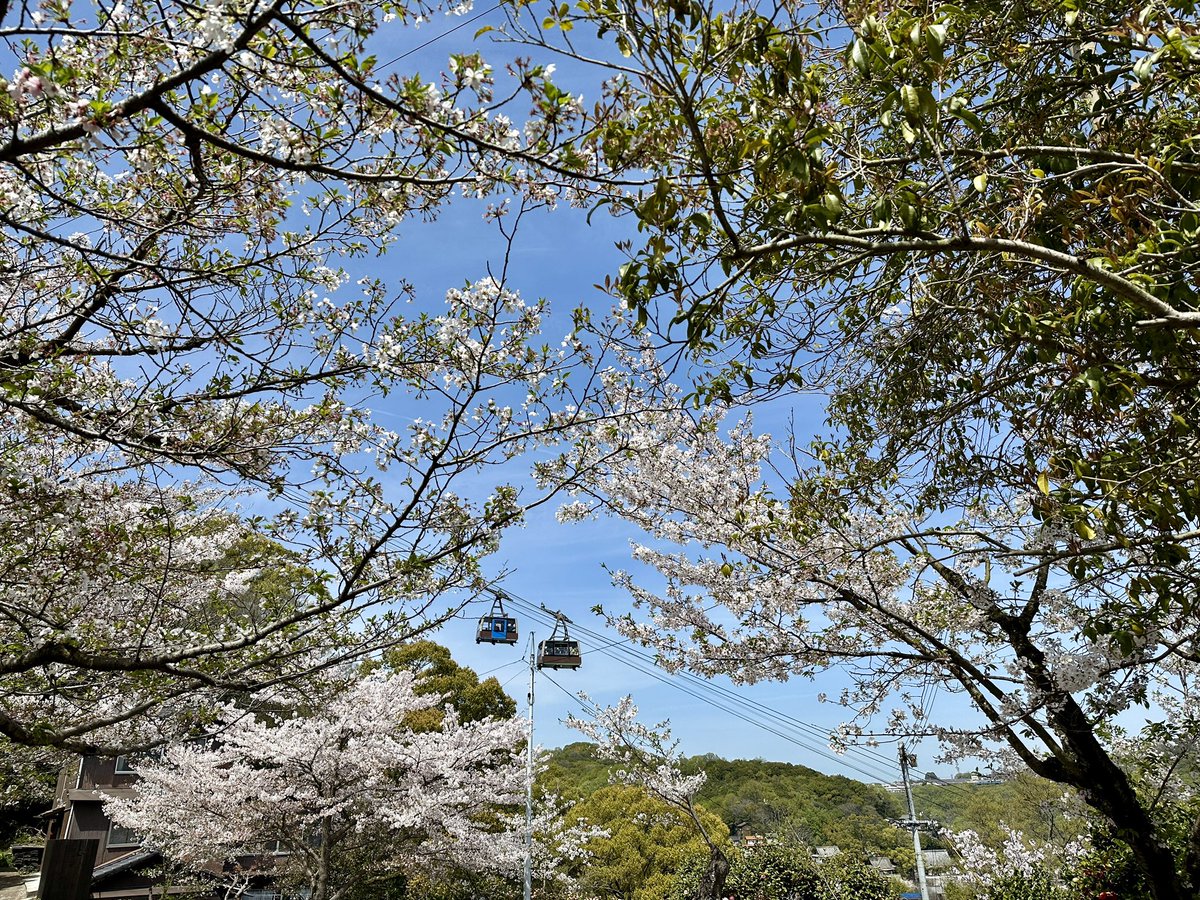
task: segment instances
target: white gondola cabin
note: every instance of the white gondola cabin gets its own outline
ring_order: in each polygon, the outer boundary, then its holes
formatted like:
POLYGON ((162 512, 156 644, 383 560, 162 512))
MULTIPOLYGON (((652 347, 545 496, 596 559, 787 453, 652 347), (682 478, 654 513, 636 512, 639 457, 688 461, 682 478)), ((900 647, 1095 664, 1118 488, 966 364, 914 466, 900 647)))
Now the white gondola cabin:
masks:
POLYGON ((537 668, 578 669, 582 662, 579 642, 570 638, 565 620, 560 615, 557 619, 554 630, 549 638, 539 642, 536 660, 537 668))

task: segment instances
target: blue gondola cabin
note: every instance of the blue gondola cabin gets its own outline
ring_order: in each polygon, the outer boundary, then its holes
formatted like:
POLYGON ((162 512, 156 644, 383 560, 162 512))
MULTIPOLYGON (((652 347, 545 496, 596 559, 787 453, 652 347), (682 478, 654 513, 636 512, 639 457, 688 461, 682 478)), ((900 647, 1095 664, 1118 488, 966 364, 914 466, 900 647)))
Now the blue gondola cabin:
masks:
POLYGON ((508 616, 492 614, 481 617, 479 621, 476 642, 494 644, 515 644, 518 639, 517 619, 508 616))

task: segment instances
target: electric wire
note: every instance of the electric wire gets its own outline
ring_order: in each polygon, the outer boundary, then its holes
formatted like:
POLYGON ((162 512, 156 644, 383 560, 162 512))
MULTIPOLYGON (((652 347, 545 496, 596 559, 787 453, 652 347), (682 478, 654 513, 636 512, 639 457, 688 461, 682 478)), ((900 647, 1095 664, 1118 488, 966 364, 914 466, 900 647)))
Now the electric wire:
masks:
MULTIPOLYGON (((525 673, 519 671, 504 681, 501 685, 502 690, 505 688, 519 677, 525 673)), ((524 660, 519 660, 520 662, 524 662, 524 660)))
MULTIPOLYGON (((881 778, 878 771, 869 771, 853 764, 829 751, 812 745, 780 731, 770 725, 746 716, 736 710, 717 703, 680 685, 656 670, 648 670, 642 666, 630 664, 627 660, 617 659, 634 669, 682 692, 715 706, 723 711, 772 734, 809 752, 830 760, 842 767, 850 768, 873 779, 890 782, 893 771, 889 768, 884 770, 885 776, 881 778)), ((565 688, 542 670, 542 675, 577 704, 593 718, 599 709, 593 703, 591 709, 583 699, 565 688)), ((946 813, 954 814, 955 810, 937 798, 923 797, 922 802, 935 807, 946 813)), ((514 597, 514 605, 527 607, 527 612, 536 615, 542 615, 549 621, 554 621, 540 608, 534 607, 526 601, 521 601, 514 597)), ((595 633, 583 627, 576 626, 576 631, 586 636, 595 633)), ((614 658, 612 654, 602 654, 614 658)), ((709 684, 702 679, 703 684, 709 684)), ((890 759, 883 758, 889 763, 890 759)))
MULTIPOLYGON (((894 783, 896 763, 889 757, 865 747, 851 744, 844 755, 836 755, 825 749, 782 733, 776 728, 748 717, 740 710, 732 710, 726 705, 716 703, 711 699, 686 691, 698 699, 711 703, 723 711, 774 734, 803 749, 881 782, 894 783), (852 755, 858 758, 859 765, 850 764, 846 758, 852 755), (878 767, 868 772, 863 766, 878 767)), ((754 711, 782 727, 803 731, 823 742, 829 737, 827 731, 695 674, 684 671, 673 676, 688 682, 702 693, 718 695, 730 703, 752 707, 754 711)), ((664 676, 650 656, 631 647, 623 647, 621 651, 635 657, 636 664, 600 649, 601 653, 676 689, 684 690, 671 676, 664 676)), ((522 598, 508 594, 514 605, 535 616, 542 616, 549 622, 554 621, 547 611, 522 598)), ((973 796, 971 789, 957 785, 936 783, 938 788, 964 798, 973 796)), ((574 625, 576 632, 597 641, 607 637, 584 626, 574 625)), ((910 766, 910 770, 921 776, 928 774, 910 766)), ((944 810, 950 810, 942 804, 931 801, 944 810)), ((630 643, 627 639, 617 644, 630 643)))
POLYGON ((518 659, 511 661, 487 670, 479 673, 477 673, 477 677, 481 678, 495 673, 511 666, 519 664, 524 662, 524 660, 519 658, 518 659))
MULTIPOLYGON (((752 716, 732 705, 732 700, 718 695, 715 691, 707 690, 709 683, 703 679, 677 681, 657 669, 652 658, 626 647, 619 654, 600 649, 601 654, 624 664, 638 672, 718 709, 738 719, 770 733, 809 752, 857 772, 873 780, 890 780, 891 770, 869 770, 856 762, 851 762, 827 749, 823 749, 781 729, 778 724, 752 716)), ((544 611, 514 597, 514 605, 526 607, 527 613, 535 615, 545 615, 544 611)), ((581 626, 574 626, 577 633, 594 638, 597 634, 581 626)))
POLYGON ((381 71, 410 56, 480 19, 500 9, 504 3, 498 3, 484 11, 462 21, 448 30, 436 35, 415 47, 408 50, 380 66, 376 66, 376 71, 381 71))
MULTIPOLYGON (((742 696, 732 689, 708 680, 689 672, 682 672, 682 676, 689 681, 698 682, 733 702, 753 706, 764 715, 777 720, 782 720, 785 724, 812 735, 816 739, 827 740, 828 731, 754 699, 742 696)), ((866 765, 878 766, 888 774, 884 777, 875 776, 881 781, 894 782, 895 763, 890 757, 870 748, 859 745, 851 745, 846 748, 845 755, 830 757, 845 765, 845 756, 855 755, 866 765)), ((937 784, 939 788, 964 797, 972 796, 970 789, 952 784, 937 784)), ((922 777, 931 774, 911 766, 909 770, 922 777)))
MULTIPOLYGON (((589 650, 598 653, 722 711, 811 753, 877 781, 893 784, 896 764, 882 754, 860 746, 850 746, 846 755, 839 755, 780 729, 788 729, 825 740, 828 734, 825 730, 689 672, 681 672, 671 676, 664 674, 651 656, 630 646, 631 639, 613 641, 607 636, 586 627, 572 623, 575 632, 596 643, 589 650), (846 758, 852 754, 856 755, 853 761, 846 758)), ((498 592, 523 613, 540 619, 543 624, 550 625, 556 621, 554 613, 508 591, 498 592)), ((954 784, 937 784, 938 788, 965 797, 972 795, 970 790, 954 784)), ((933 797, 921 800, 948 812, 954 811, 933 797)), ((920 770, 910 769, 916 774, 924 775, 920 770)), ((554 682, 560 690, 567 690, 554 682)))
MULTIPOLYGON (((600 712, 600 708, 594 703, 587 702, 579 695, 565 688, 547 673, 542 671, 542 677, 555 686, 573 701, 588 715, 594 719, 600 712)), ((936 806, 944 812, 952 812, 956 811, 935 799, 929 799, 930 805, 936 806)), ((929 798, 922 798, 923 802, 929 798)))
MULTIPOLYGON (((775 720, 775 725, 786 727, 802 726, 824 741, 828 735, 818 727, 794 718, 756 701, 743 697, 735 692, 688 672, 675 673, 674 677, 665 675, 657 666, 652 657, 631 647, 622 647, 617 654, 598 649, 601 654, 630 666, 638 671, 706 702, 712 702, 713 695, 723 702, 713 704, 748 723, 757 724, 773 733, 839 764, 845 764, 845 760, 829 751, 820 749, 781 733, 777 727, 757 722, 740 710, 730 710, 727 704, 733 703, 750 707, 759 714, 775 720), (689 684, 687 688, 674 679, 678 679, 689 684)), ((538 616, 543 611, 520 599, 513 597, 514 604, 524 606, 528 612, 538 616)), ((601 635, 577 624, 574 630, 587 637, 597 638, 601 635)), ((874 778, 880 777, 879 772, 865 772, 859 768, 855 770, 874 778)), ((884 780, 890 780, 891 766, 885 766, 882 771, 888 773, 884 780)), ((863 763, 877 763, 872 758, 863 763)))

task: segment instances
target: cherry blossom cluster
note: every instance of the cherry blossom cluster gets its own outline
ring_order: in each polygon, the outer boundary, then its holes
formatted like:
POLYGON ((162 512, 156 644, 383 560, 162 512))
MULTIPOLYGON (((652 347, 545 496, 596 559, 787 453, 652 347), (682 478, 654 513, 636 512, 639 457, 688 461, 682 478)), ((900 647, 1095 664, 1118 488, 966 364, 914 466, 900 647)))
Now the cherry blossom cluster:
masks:
MULTIPOLYGON (((564 721, 568 726, 579 731, 595 743, 597 756, 623 765, 613 775, 613 779, 626 783, 641 785, 653 794, 676 807, 688 807, 706 781, 706 773, 699 771, 688 776, 678 768, 682 758, 678 750, 678 742, 672 740, 667 722, 651 727, 637 721, 638 708, 628 695, 611 707, 597 707, 592 717, 584 720, 571 715, 564 721)), ((580 695, 585 704, 592 705, 587 695, 580 695)))
POLYGON ((1001 848, 987 847, 973 830, 965 830, 960 832, 942 831, 942 837, 949 842, 961 859, 959 870, 963 877, 973 883, 985 885, 1013 877, 1030 879, 1052 867, 1058 870, 1069 869, 1089 851, 1087 841, 1076 839, 1071 841, 1057 852, 1030 840, 1021 831, 1010 831, 1001 848))
POLYGON ((140 764, 136 797, 106 799, 106 810, 119 824, 136 830, 148 844, 189 867, 210 869, 263 856, 267 844, 287 849, 286 857, 273 857, 276 874, 297 877, 321 900, 335 900, 350 888, 418 866, 451 863, 473 869, 514 866, 515 836, 499 831, 497 811, 521 798, 523 722, 514 719, 460 723, 449 706, 438 731, 412 731, 404 722, 409 714, 438 703, 438 697, 416 693, 411 672, 356 680, 342 691, 298 708, 263 693, 247 705, 227 705, 218 712, 216 735, 203 741, 168 745, 160 760, 140 764))

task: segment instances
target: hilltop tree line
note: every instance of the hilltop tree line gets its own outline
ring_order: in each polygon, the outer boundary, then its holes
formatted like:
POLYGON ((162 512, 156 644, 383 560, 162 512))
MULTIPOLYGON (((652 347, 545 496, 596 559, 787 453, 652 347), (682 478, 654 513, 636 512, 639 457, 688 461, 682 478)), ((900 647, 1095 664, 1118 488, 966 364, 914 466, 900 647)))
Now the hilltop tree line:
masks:
MULTIPOLYGON (((684 771, 703 771, 708 778, 696 796, 703 808, 719 817, 731 833, 771 838, 786 845, 811 847, 835 845, 860 856, 888 855, 901 869, 912 870, 911 833, 891 824, 908 816, 902 794, 842 776, 829 776, 802 765, 758 760, 726 760, 709 753, 685 759, 684 771)), ((989 846, 1001 847, 1012 829, 1041 844, 1064 844, 1080 833, 1082 808, 1078 799, 1064 798, 1062 790, 1050 782, 1023 773, 999 783, 970 786, 945 786, 917 783, 913 787, 920 816, 952 831, 975 830, 989 846)), ((612 765, 595 757, 592 744, 577 742, 551 752, 546 768, 537 781, 540 789, 558 796, 583 800, 608 786, 612 765)), ((947 844, 933 833, 924 840, 926 848, 944 848, 947 844)))

